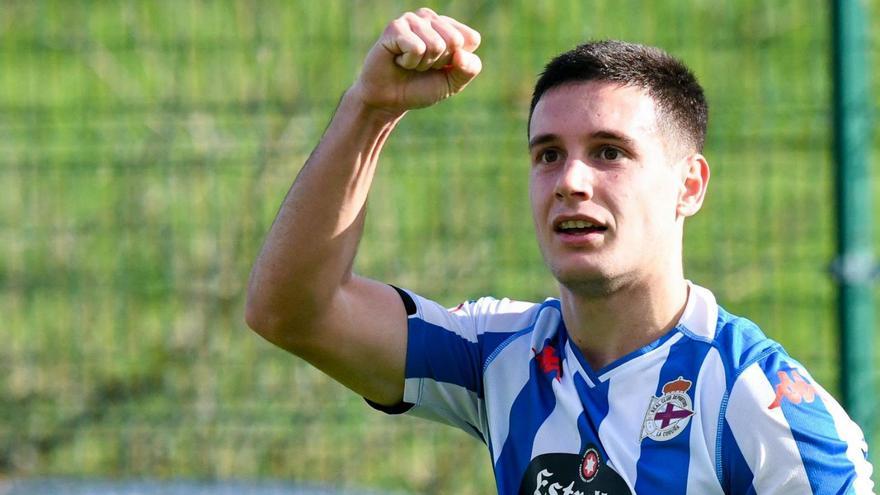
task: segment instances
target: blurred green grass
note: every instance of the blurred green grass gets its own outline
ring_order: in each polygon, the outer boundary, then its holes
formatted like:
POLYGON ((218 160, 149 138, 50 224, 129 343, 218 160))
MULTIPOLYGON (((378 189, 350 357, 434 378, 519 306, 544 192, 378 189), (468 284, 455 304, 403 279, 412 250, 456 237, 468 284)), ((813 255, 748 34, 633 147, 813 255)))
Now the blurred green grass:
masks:
MULTIPOLYGON (((409 489, 418 493, 488 493, 493 485, 488 454, 461 433, 409 418, 385 418, 318 372, 249 333, 242 322, 243 294, 251 262, 290 182, 320 136, 338 98, 356 74, 362 56, 390 18, 418 4, 407 1, 38 1, 6 0, 0 20, 0 311, 5 323, 0 329, 0 476, 65 475, 115 477, 281 478, 409 489)), ((704 0, 648 2, 604 1, 513 2, 441 1, 431 7, 466 21, 482 32, 484 72, 464 94, 434 108, 410 113, 389 142, 370 202, 370 216, 357 264, 358 272, 412 289, 450 305, 484 294, 540 300, 556 291, 535 247, 526 191, 525 117, 532 84, 547 58, 587 38, 620 38, 660 45, 689 63, 706 87, 712 110, 707 152, 713 173, 707 205, 686 229, 686 265, 689 278, 713 289, 723 305, 758 322, 834 392, 838 375, 832 284, 826 269, 833 256, 827 5, 819 0, 712 2, 704 0)), ((880 59, 874 42, 869 51, 873 67, 880 59)), ((869 32, 878 32, 878 16, 872 16, 869 32)))

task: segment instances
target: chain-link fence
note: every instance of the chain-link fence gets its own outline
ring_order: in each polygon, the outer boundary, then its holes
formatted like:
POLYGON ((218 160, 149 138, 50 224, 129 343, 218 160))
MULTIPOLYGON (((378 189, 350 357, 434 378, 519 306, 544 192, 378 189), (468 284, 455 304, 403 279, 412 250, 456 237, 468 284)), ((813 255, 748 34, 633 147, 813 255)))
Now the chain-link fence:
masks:
MULTIPOLYGON (((373 41, 389 19, 418 4, 401 1, 49 1, 3 0, 0 17, 0 477, 66 476, 160 478, 281 479, 408 490, 417 493, 488 493, 494 490, 488 453, 462 433, 414 419, 384 417, 320 373, 248 332, 243 322, 243 295, 250 267, 278 205, 373 41)), ((483 34, 484 73, 461 95, 436 107, 411 113, 391 138, 379 172, 357 267, 360 273, 415 290, 447 304, 485 294, 535 300, 554 294, 554 285, 537 252, 528 205, 525 115, 533 81, 547 58, 586 39, 611 37, 659 45, 686 61, 704 83, 712 107, 707 152, 713 175, 706 206, 686 228, 687 277, 714 290, 725 308, 753 318, 835 393, 838 373, 833 284, 828 272, 834 246, 830 117, 829 6, 819 0, 663 1, 608 0, 516 1, 507 2, 441 1, 430 6, 469 23, 483 34)), ((872 66, 880 68, 878 49, 870 47, 872 66)), ((868 32, 880 32, 877 14, 868 32)))

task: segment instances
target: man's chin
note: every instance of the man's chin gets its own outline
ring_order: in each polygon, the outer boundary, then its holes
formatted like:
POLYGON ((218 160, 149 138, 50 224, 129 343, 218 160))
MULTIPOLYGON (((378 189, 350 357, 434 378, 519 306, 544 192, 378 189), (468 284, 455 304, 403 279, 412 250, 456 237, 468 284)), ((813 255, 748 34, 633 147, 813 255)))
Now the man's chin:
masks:
POLYGON ((616 277, 606 271, 596 268, 589 268, 583 267, 576 270, 571 269, 567 270, 563 270, 555 268, 551 270, 559 285, 571 292, 588 297, 600 297, 607 296, 614 293, 622 286, 622 282, 616 277))

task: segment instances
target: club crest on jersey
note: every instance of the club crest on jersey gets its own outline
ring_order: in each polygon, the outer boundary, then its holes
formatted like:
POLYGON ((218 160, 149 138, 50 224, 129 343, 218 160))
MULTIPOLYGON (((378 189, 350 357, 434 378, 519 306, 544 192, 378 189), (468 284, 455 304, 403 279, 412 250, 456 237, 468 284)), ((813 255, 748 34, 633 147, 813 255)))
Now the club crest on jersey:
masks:
POLYGON ((659 396, 652 397, 646 413, 639 441, 650 438, 656 441, 667 441, 679 435, 687 426, 694 413, 691 399, 687 392, 691 387, 692 382, 680 376, 677 379, 666 383, 662 388, 663 393, 659 396))

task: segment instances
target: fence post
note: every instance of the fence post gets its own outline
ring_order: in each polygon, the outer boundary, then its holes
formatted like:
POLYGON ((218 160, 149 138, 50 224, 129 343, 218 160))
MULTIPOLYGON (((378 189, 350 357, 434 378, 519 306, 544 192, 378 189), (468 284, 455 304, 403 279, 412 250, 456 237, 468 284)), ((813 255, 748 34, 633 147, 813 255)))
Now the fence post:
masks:
POLYGON ((871 113, 874 103, 870 96, 866 53, 868 44, 866 35, 867 11, 861 0, 832 0, 833 78, 833 134, 835 169, 835 188, 837 212, 837 257, 833 269, 838 285, 838 319, 840 334, 840 388, 844 405, 853 419, 870 435, 873 430, 873 417, 875 410, 873 341, 874 337, 873 280, 877 273, 872 247, 871 218, 871 183, 869 165, 869 154, 871 150, 871 113))

